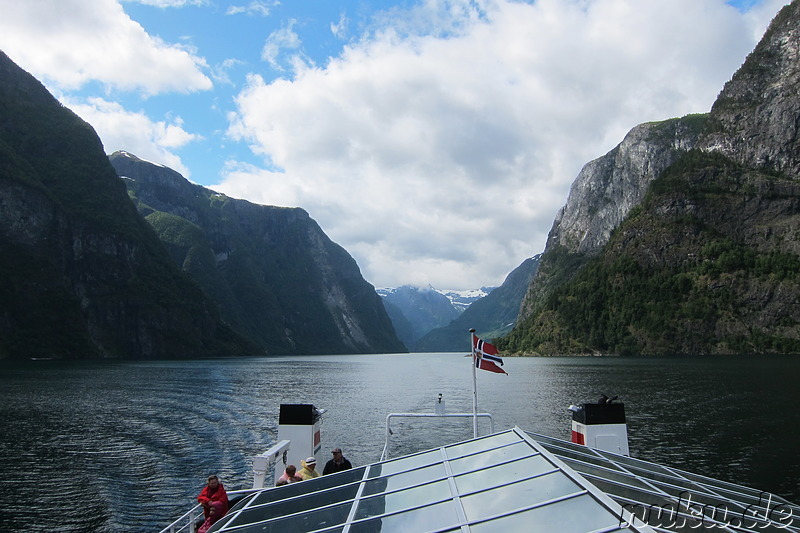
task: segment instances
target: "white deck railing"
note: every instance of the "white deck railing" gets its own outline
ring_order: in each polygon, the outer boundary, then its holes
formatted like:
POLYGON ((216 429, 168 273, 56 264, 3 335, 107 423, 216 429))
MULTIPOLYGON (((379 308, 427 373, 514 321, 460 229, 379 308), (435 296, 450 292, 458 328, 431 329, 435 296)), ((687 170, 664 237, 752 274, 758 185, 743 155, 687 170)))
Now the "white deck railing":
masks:
MULTIPOLYGON (((195 524, 203 518, 203 509, 201 505, 197 504, 179 518, 169 525, 160 531, 163 533, 195 533, 195 524)), ((246 489, 227 492, 229 499, 235 498, 249 494, 253 492, 257 492, 258 489, 246 489)))
MULTIPOLYGON (((281 457, 285 465, 286 459, 286 454, 290 448, 290 440, 282 440, 263 453, 253 457, 253 475, 254 477, 253 488, 249 489, 232 491, 227 492, 229 499, 233 499, 263 489, 266 475, 271 467, 273 467, 281 457)), ((195 533, 194 525, 200 520, 203 515, 203 509, 201 505, 197 504, 179 518, 162 530, 161 533, 195 533)))
POLYGON ((391 419, 396 418, 477 418, 488 418, 490 423, 490 433, 494 434, 494 423, 492 415, 488 413, 444 413, 443 410, 435 413, 392 413, 386 416, 386 439, 384 448, 380 458, 380 462, 388 459, 388 455, 389 440, 393 432, 390 426, 391 419))

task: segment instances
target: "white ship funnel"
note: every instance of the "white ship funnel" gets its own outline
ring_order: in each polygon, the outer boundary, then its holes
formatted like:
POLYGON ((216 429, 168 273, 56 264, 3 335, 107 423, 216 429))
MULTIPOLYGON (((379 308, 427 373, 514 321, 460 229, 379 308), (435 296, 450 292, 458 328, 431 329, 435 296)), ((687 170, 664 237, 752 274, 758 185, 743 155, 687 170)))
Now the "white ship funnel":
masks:
MULTIPOLYGON (((290 440, 291 444, 286 456, 286 464, 294 464, 298 471, 302 468, 301 461, 311 456, 316 458, 321 448, 321 432, 322 414, 326 411, 309 404, 281 404, 280 409, 277 441, 290 440)), ((279 462, 275 469, 275 480, 284 473, 279 462)))
POLYGON ((629 456, 628 439, 624 403, 613 403, 614 398, 609 400, 604 394, 598 403, 585 403, 578 406, 572 405, 569 409, 572 413, 572 421, 571 442, 622 455, 629 456))

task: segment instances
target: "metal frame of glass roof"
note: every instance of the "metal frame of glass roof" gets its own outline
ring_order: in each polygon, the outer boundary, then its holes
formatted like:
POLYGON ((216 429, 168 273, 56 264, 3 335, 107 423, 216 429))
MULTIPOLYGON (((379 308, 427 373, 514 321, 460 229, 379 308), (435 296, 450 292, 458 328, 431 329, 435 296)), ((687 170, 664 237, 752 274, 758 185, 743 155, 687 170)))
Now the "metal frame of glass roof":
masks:
POLYGON ((535 439, 544 447, 616 501, 659 532, 678 532, 708 529, 725 532, 776 531, 795 533, 800 532, 800 506, 773 494, 677 469, 603 451, 545 436, 535 435, 535 439))
POLYGON ((734 532, 765 531, 800 532, 800 507, 781 498, 749 488, 531 433, 515 429, 277 488, 264 489, 240 501, 211 531, 244 533, 286 531, 327 533, 396 532, 474 532, 501 531, 578 533, 645 532, 680 532, 707 529, 734 532))
POLYGON ((265 489, 242 501, 214 526, 213 531, 244 533, 292 530, 323 533, 346 532, 402 531, 461 532, 508 531, 577 533, 646 532, 653 531, 519 428, 515 429, 278 488, 265 489))

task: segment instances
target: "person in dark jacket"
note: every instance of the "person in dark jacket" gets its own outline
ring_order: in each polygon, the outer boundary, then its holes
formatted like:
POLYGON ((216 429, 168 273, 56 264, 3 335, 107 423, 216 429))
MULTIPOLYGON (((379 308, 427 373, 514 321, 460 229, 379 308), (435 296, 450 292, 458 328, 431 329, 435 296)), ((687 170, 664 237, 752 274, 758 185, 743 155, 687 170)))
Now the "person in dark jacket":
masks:
POLYGON ((346 470, 351 469, 352 465, 348 459, 343 456, 341 448, 337 448, 332 449, 333 458, 326 463, 323 471, 323 475, 326 475, 346 470))

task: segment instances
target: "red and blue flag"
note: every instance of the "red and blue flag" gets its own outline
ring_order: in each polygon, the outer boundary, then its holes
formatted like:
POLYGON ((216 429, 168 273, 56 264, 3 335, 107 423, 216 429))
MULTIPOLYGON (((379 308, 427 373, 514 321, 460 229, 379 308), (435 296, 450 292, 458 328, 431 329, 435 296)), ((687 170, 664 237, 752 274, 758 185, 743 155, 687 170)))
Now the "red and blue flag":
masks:
POLYGON ((473 357, 476 368, 498 373, 508 374, 499 366, 503 366, 503 360, 498 354, 500 353, 495 346, 482 340, 473 334, 472 338, 473 342, 473 357))

